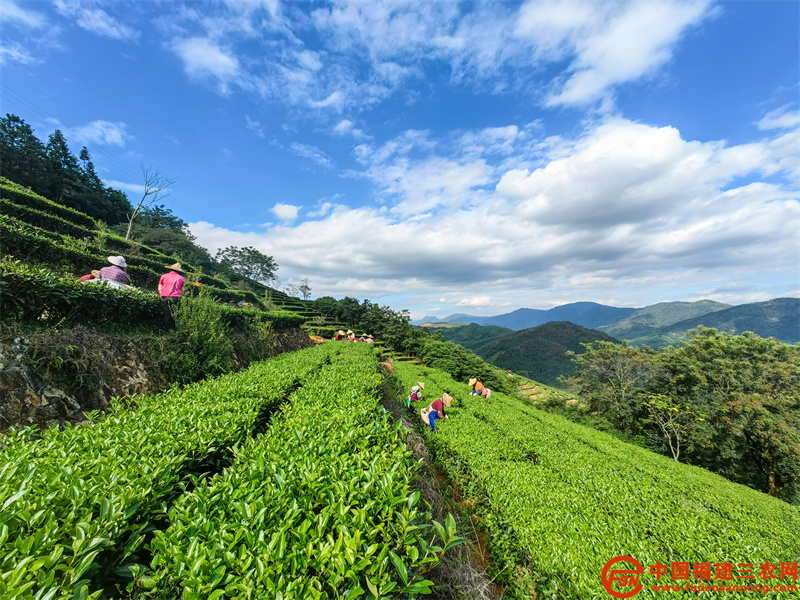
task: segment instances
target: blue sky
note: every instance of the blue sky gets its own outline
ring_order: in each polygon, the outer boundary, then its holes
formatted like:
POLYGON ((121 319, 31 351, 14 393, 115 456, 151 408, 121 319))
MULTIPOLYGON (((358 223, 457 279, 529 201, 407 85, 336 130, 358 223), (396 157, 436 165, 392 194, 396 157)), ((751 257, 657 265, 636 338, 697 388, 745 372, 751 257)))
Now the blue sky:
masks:
POLYGON ((423 315, 500 314, 522 307, 546 308, 578 300, 637 307, 664 301, 710 299, 737 304, 800 294, 800 2, 537 1, 515 2, 391 1, 84 1, 4 0, 0 7, 0 111, 21 116, 43 140, 57 127, 65 133, 75 154, 86 144, 103 180, 136 198, 143 164, 176 179, 167 204, 213 254, 220 247, 254 245, 277 260, 281 287, 309 278, 313 295, 354 296, 423 315))

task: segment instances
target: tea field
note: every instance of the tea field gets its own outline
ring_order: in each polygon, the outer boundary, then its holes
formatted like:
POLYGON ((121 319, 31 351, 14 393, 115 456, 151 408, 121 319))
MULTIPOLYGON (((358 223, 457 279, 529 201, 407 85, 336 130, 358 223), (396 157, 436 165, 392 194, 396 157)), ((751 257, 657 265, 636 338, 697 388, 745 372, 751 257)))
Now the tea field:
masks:
MULTIPOLYGON (((418 466, 404 444, 405 430, 379 404, 385 388, 374 346, 333 342, 261 362, 246 370, 151 396, 116 401, 108 415, 92 415, 92 422, 63 429, 13 431, 0 440, 0 599, 113 598, 208 600, 258 598, 414 598, 436 587, 427 575, 449 548, 460 543, 453 517, 436 523, 412 482, 418 466)), ((490 572, 506 598, 598 599, 611 597, 601 578, 605 565, 617 556, 631 557, 643 565, 637 598, 696 597, 685 585, 732 584, 749 571, 749 584, 796 585, 800 538, 800 510, 779 500, 536 409, 518 399, 497 392, 489 399, 468 396, 469 386, 425 365, 395 361, 391 388, 405 390, 423 380, 427 402, 447 391, 457 400, 435 434, 418 419, 418 404, 409 414, 446 477, 453 504, 470 517, 491 551, 490 572), (653 591, 652 585, 677 584, 680 591, 653 591)), ((702 598, 797 597, 794 592, 707 592, 702 598)))
MULTIPOLYGON (((457 398, 448 420, 437 422, 437 434, 421 427, 427 442, 453 484, 455 499, 475 512, 473 517, 486 532, 495 561, 494 571, 516 597, 561 598, 611 598, 600 579, 605 563, 619 556, 633 557, 645 568, 637 598, 696 597, 698 592, 685 590, 686 584, 797 585, 797 563, 800 552, 800 511, 794 506, 701 469, 685 465, 527 405, 498 392, 488 400, 468 395, 469 387, 440 372, 408 363, 395 364, 395 376, 409 389, 417 380, 426 382, 426 398, 436 398, 446 391, 457 398), (652 591, 650 585, 683 585, 683 591, 652 591), (674 565, 689 564, 688 579, 672 571, 674 565), (716 578, 729 564, 732 568, 729 579, 716 578), (659 579, 648 571, 651 564, 660 573, 659 579)), ((800 597, 791 591, 747 592, 703 591, 702 598, 760 597, 781 598, 800 597)), ((421 424, 418 414, 411 417, 421 424)))

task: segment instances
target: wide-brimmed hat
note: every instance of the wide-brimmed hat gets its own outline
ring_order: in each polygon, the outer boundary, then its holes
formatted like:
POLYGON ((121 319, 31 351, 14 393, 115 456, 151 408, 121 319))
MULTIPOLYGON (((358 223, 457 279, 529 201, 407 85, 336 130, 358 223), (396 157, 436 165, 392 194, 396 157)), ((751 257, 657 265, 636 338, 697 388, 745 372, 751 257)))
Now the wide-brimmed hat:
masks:
POLYGON ((340 330, 336 333, 339 335, 345 335, 345 332, 342 330, 340 330))
POLYGON ((128 267, 126 261, 123 256, 117 255, 112 256, 107 257, 108 262, 119 267, 124 268, 128 267))
POLYGON ((348 335, 354 332, 352 330, 348 330, 347 333, 348 335))
POLYGON ((476 382, 477 384, 477 380, 476 378, 472 378, 468 380, 468 385, 473 386, 476 382))
POLYGON ((184 272, 180 263, 177 262, 171 265, 165 265, 164 268, 179 272, 184 272))
POLYGON ((418 382, 417 384, 420 388, 424 390, 425 386, 426 385, 422 382, 418 382))
POLYGON ((448 406, 448 407, 452 405, 453 399, 449 394, 445 392, 442 397, 443 403, 448 406))

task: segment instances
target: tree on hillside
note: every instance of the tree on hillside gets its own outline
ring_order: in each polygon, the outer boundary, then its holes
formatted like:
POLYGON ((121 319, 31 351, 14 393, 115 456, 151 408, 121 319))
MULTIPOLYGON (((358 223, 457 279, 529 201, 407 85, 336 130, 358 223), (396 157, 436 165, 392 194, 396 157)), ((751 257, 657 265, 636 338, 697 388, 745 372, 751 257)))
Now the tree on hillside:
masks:
POLYGON ((139 224, 152 228, 165 229, 170 229, 175 231, 182 232, 194 242, 196 238, 188 231, 188 224, 182 219, 173 214, 173 212, 162 204, 148 207, 141 212, 139 216, 139 224))
POLYGON ((687 404, 678 402, 675 398, 667 394, 648 394, 644 406, 649 416, 649 420, 657 426, 657 430, 653 436, 659 444, 667 447, 674 460, 678 461, 682 450, 685 446, 694 426, 703 420, 703 416, 697 413, 693 407, 687 404))
POLYGON ((643 408, 647 384, 658 370, 654 352, 648 348, 640 349, 631 346, 604 341, 583 344, 587 351, 578 355, 573 359, 577 366, 575 375, 568 382, 577 386, 581 395, 589 401, 590 409, 603 415, 623 431, 638 433, 641 420, 645 416, 643 408))
POLYGON ((242 247, 230 246, 218 251, 215 258, 222 265, 230 269, 234 272, 255 281, 267 284, 274 280, 278 266, 273 257, 265 255, 252 246, 242 247))
POLYGON ((310 282, 309 278, 303 278, 300 283, 299 287, 299 291, 303 297, 304 300, 308 300, 310 296, 311 291, 310 282))
POLYGON ((141 168, 144 182, 142 196, 138 203, 131 212, 128 217, 128 226, 125 239, 129 240, 132 225, 134 220, 143 210, 152 206, 160 199, 167 197, 171 192, 170 187, 175 180, 167 178, 159 169, 146 168, 142 163, 141 168))
POLYGON ((77 193, 80 197, 80 203, 84 208, 85 212, 111 225, 115 225, 125 221, 129 212, 132 208, 126 196, 123 192, 105 186, 97 174, 88 149, 84 146, 78 156, 81 163, 79 170, 79 184, 77 193))
POLYGON ((32 128, 16 115, 7 114, 5 118, 0 118, 0 175, 35 191, 41 193, 40 185, 45 172, 45 148, 41 141, 34 135, 32 128))
POLYGON ((719 332, 715 329, 700 327, 688 332, 689 340, 677 348, 664 351, 661 362, 662 368, 650 387, 667 390, 707 416, 702 424, 696 428, 686 455, 692 463, 699 464, 728 478, 791 501, 800 502, 800 347, 783 343, 774 338, 763 338, 750 332, 739 335, 719 332))
POLYGON ((45 185, 46 191, 45 196, 56 202, 68 205, 79 210, 85 211, 85 203, 81 202, 77 194, 80 181, 80 171, 77 158, 69 149, 63 133, 57 129, 49 136, 45 151, 45 162, 47 169, 47 176, 45 185))

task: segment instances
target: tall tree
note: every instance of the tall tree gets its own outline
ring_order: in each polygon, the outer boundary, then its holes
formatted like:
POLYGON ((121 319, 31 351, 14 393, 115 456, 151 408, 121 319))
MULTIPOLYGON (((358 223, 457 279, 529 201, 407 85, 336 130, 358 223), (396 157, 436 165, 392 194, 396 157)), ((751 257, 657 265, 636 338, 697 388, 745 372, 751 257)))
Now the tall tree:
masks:
POLYGON ((0 175, 42 194, 42 177, 45 172, 45 148, 41 141, 35 136, 31 127, 16 115, 7 114, 5 118, 0 118, 0 175))
POLYGON ((142 163, 141 167, 143 179, 143 189, 142 196, 138 203, 128 217, 128 226, 125 239, 129 240, 131 230, 134 220, 143 210, 152 206, 160 199, 167 197, 171 192, 170 187, 175 181, 167 177, 158 169, 154 170, 149 167, 146 168, 142 163))
POLYGON ((84 203, 80 201, 78 193, 81 181, 80 170, 77 157, 70 151, 63 133, 57 129, 49 136, 45 151, 47 170, 46 186, 47 191, 45 195, 55 202, 66 204, 80 210, 85 210, 84 203))
POLYGON ((269 283, 275 280, 275 276, 278 266, 273 257, 265 255, 252 246, 242 247, 230 246, 218 251, 215 258, 222 265, 240 275, 261 283, 269 283))
MULTIPOLYGON (((658 369, 654 352, 647 348, 642 350, 625 344, 616 344, 606 341, 598 341, 588 344, 582 344, 587 350, 573 359, 577 366, 576 373, 569 381, 580 389, 581 395, 589 401, 590 409, 601 414, 622 430, 634 433, 639 433, 641 420, 645 415, 643 407, 647 385, 658 369)), ((568 355, 575 355, 569 351, 568 355)))
POLYGON ((688 459, 733 480, 800 504, 800 347, 783 343, 773 338, 763 338, 749 331, 739 335, 719 332, 715 329, 700 327, 688 332, 689 340, 676 349, 664 351, 661 361, 663 368, 650 387, 668 390, 682 401, 687 402, 706 415, 704 422, 696 428, 687 452, 688 459))

